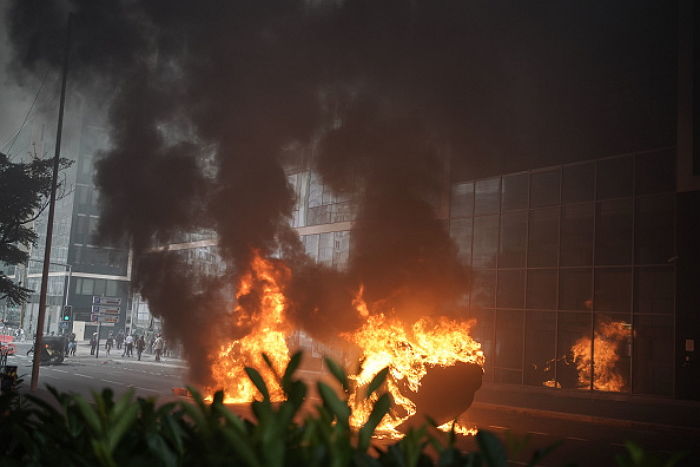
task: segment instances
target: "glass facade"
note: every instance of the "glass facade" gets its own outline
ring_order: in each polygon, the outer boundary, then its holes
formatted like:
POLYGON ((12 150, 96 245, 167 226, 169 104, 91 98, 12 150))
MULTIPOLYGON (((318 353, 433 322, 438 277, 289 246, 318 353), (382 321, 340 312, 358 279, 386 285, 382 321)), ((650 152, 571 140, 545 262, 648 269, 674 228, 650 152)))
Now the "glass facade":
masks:
POLYGON ((487 356, 486 379, 494 382, 592 390, 673 395, 675 254, 674 157, 673 151, 660 151, 621 156, 453 184, 451 191, 450 232, 457 245, 461 259, 473 269, 469 301, 470 312, 477 320, 473 335, 482 343, 487 356))

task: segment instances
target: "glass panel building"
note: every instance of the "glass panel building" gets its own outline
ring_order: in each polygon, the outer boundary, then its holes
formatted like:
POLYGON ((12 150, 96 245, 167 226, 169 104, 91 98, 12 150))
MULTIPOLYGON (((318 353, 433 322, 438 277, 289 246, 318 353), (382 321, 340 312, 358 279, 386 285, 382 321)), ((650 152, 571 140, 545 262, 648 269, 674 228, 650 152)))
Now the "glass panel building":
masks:
POLYGON ((461 182, 452 184, 449 222, 451 235, 458 246, 461 259, 472 268, 473 278, 468 299, 470 314, 478 319, 473 334, 483 344, 487 357, 486 378, 487 382, 665 395, 674 394, 675 252, 675 153, 670 148, 461 182))

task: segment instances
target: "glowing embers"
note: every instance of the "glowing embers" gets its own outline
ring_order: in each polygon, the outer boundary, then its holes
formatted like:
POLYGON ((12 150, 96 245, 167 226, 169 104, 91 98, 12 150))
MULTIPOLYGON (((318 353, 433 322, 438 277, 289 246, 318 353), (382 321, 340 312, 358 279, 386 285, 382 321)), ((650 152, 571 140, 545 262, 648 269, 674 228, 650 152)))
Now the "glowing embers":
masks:
POLYGON ((285 314, 287 304, 283 289, 290 276, 290 270, 280 262, 263 258, 255 252, 248 272, 241 277, 236 294, 237 304, 233 312, 233 318, 237 329, 246 332, 245 336, 222 346, 211 367, 214 384, 209 392, 213 393, 217 388, 223 388, 225 392, 225 403, 249 403, 258 396, 257 390, 245 373, 244 367, 255 367, 262 375, 270 391, 272 399, 278 401, 283 399, 282 391, 273 374, 264 361, 261 354, 266 353, 277 372, 282 373, 290 358, 290 353, 287 344, 287 338, 292 330, 287 322, 285 314))

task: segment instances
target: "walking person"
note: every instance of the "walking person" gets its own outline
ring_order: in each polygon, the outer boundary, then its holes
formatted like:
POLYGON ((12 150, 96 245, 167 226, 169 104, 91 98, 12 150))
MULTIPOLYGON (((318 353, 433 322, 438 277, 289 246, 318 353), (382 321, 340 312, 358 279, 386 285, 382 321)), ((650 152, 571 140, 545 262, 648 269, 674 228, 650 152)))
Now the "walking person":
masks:
POLYGON ((94 355, 95 353, 96 348, 97 344, 97 332, 94 332, 90 340, 90 347, 91 345, 90 355, 94 355))
POLYGON ((124 341, 124 335, 122 331, 119 331, 119 332, 116 337, 116 341, 117 349, 120 350, 122 349, 122 345, 124 341))
POLYGON ((73 332, 70 337, 69 348, 70 357, 71 356, 75 356, 77 347, 76 335, 73 332))
POLYGON ((112 348, 114 343, 114 339, 112 333, 110 333, 105 343, 105 347, 107 355, 110 355, 111 348, 112 348))
POLYGON ((136 347, 138 359, 140 362, 142 354, 146 346, 145 337, 142 335, 137 338, 136 343, 136 347))
POLYGON ((155 360, 157 361, 161 361, 161 354, 163 350, 164 345, 164 341, 160 334, 159 334, 155 340, 153 346, 153 348, 155 352, 155 360))

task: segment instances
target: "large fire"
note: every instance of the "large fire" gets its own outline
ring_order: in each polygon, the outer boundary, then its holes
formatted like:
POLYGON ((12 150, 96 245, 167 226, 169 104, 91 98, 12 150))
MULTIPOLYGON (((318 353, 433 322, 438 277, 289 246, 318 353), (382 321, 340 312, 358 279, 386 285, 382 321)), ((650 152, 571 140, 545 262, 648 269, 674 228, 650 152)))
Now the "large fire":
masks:
MULTIPOLYGON (((402 322, 392 310, 381 312, 373 309, 365 302, 361 286, 352 304, 365 322, 360 328, 339 336, 356 346, 360 367, 350 378, 354 383, 349 402, 353 410, 351 424, 360 427, 369 415, 376 393, 368 400, 364 397, 366 386, 379 371, 388 367, 389 373, 384 389, 393 396, 394 408, 382 421, 376 432, 382 436, 395 437, 401 435, 397 428, 416 413, 415 396, 421 388, 421 381, 432 368, 447 368, 461 363, 483 366, 484 356, 480 345, 468 334, 474 321, 458 321, 445 318, 422 318, 412 323, 402 322)), ((290 270, 280 262, 263 258, 257 253, 252 260, 250 270, 240 278, 236 294, 237 304, 233 312, 235 325, 248 331, 245 336, 225 344, 213 358, 212 371, 214 382, 212 389, 224 387, 226 403, 247 403, 258 397, 257 391, 245 374, 244 367, 252 366, 262 373, 273 400, 281 400, 283 396, 281 389, 262 358, 262 352, 267 355, 278 373, 282 372, 290 358, 289 339, 294 330, 286 318, 287 301, 283 292, 291 274, 290 270)), ((474 429, 457 425, 454 431, 464 434, 474 434, 474 429)), ((449 430, 452 423, 445 423, 440 429, 449 430)))

